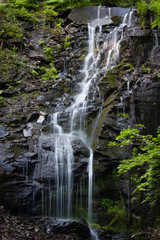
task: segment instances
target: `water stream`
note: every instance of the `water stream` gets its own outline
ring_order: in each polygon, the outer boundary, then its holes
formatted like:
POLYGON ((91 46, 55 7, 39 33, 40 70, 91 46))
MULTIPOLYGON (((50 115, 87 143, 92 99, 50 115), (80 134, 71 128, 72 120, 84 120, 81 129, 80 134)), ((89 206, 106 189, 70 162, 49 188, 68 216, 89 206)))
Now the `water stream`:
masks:
MULTIPOLYGON (((108 10, 108 15, 101 19, 101 7, 98 7, 97 17, 98 18, 88 23, 88 53, 84 61, 83 67, 80 74, 83 76, 82 81, 78 85, 78 92, 74 97, 73 103, 68 107, 57 107, 55 112, 49 116, 48 123, 49 133, 46 133, 43 129, 39 140, 38 151, 39 161, 35 168, 33 179, 40 179, 43 184, 48 186, 42 190, 42 214, 56 217, 62 219, 68 219, 76 217, 75 203, 79 201, 76 199, 80 196, 81 207, 85 206, 88 210, 87 217, 90 222, 92 219, 93 171, 93 152, 91 146, 93 138, 89 139, 87 135, 87 125, 86 127, 87 113, 88 109, 93 107, 90 103, 94 98, 97 89, 91 91, 91 87, 95 82, 99 80, 99 72, 105 72, 117 64, 119 57, 119 46, 123 36, 124 27, 132 25, 133 11, 125 15, 119 27, 115 27, 110 33, 106 35, 106 40, 100 46, 99 39, 103 33, 103 22, 110 24, 112 22, 111 18, 112 12, 110 8, 108 10), (87 173, 88 171, 87 202, 83 199, 82 195, 83 181, 76 186, 77 190, 75 191, 74 181, 75 159, 75 142, 77 142, 83 146, 84 146, 88 154, 85 160, 88 164, 87 173)), ((96 236, 95 239, 99 239, 96 236)))

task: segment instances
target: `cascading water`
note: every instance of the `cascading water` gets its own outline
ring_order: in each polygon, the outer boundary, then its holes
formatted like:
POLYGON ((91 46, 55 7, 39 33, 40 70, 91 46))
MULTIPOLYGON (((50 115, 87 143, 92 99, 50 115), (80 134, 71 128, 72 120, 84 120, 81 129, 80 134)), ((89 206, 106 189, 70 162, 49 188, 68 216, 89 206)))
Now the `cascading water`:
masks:
MULTIPOLYGON (((39 157, 39 163, 36 165, 33 177, 35 179, 40 179, 43 184, 49 186, 42 189, 42 214, 49 215, 59 218, 70 218, 76 215, 73 210, 75 203, 77 200, 74 195, 78 196, 82 191, 82 187, 81 183, 79 189, 73 191, 74 187, 74 166, 75 168, 74 143, 77 141, 81 143, 87 149, 88 155, 87 159, 88 165, 88 197, 87 201, 88 215, 88 219, 91 220, 92 216, 92 191, 93 185, 92 181, 93 177, 93 154, 91 146, 93 140, 87 137, 86 117, 88 109, 94 107, 89 103, 93 100, 97 90, 90 91, 91 86, 100 79, 99 74, 101 72, 105 72, 117 63, 119 55, 119 45, 123 37, 123 29, 125 25, 131 26, 132 13, 124 16, 123 22, 120 26, 113 29, 110 33, 106 35, 106 39, 102 45, 99 40, 103 31, 101 26, 113 23, 112 22, 111 17, 112 13, 110 7, 108 10, 108 15, 101 19, 101 7, 98 7, 97 19, 94 20, 88 23, 88 53, 85 58, 83 68, 81 71, 83 78, 79 84, 79 91, 75 96, 74 100, 70 107, 59 107, 55 113, 51 114, 48 120, 48 132, 47 135, 43 129, 39 141, 38 151, 39 157), (65 125, 63 119, 65 119, 65 125)), ((81 198, 81 206, 83 200, 81 198)))

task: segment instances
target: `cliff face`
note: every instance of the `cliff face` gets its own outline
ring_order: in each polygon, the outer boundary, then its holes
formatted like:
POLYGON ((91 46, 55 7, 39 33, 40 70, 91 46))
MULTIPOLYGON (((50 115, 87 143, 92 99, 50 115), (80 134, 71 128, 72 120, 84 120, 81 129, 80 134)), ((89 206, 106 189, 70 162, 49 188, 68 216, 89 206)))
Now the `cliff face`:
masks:
MULTIPOLYGON (((47 121, 50 113, 54 112, 58 105, 59 109, 71 104, 77 91, 77 84, 81 76, 80 70, 87 52, 87 44, 88 35, 84 8, 81 14, 82 23, 76 14, 75 10, 58 25, 52 22, 46 26, 43 22, 37 26, 30 24, 25 24, 25 35, 26 39, 25 46, 22 41, 15 38, 7 39, 0 51, 1 64, 0 69, 1 73, 0 80, 1 85, 0 98, 1 109, 0 116, 0 177, 1 181, 0 188, 1 195, 0 200, 0 205, 3 205, 13 213, 21 214, 26 213, 39 214, 41 207, 40 201, 43 187, 48 180, 40 177, 33 178, 36 165, 38 161, 38 154, 35 148, 38 144, 40 132, 48 133, 53 130, 47 121), (75 18, 74 14, 78 18, 77 23, 75 18)), ((91 88, 90 95, 97 84, 97 97, 91 98, 91 105, 95 106, 87 112, 88 135, 92 137, 92 146, 94 153, 94 166, 95 180, 94 193, 95 197, 94 204, 97 223, 104 226, 110 224, 110 228, 122 229, 132 223, 132 227, 139 219, 139 225, 142 217, 147 216, 147 205, 142 206, 141 212, 138 196, 134 196, 135 200, 134 204, 130 204, 131 199, 130 192, 132 187, 128 181, 128 175, 119 180, 115 179, 115 170, 121 160, 129 156, 129 152, 110 150, 107 144, 115 138, 124 127, 133 127, 139 123, 145 124, 147 133, 154 134, 160 122, 160 83, 159 79, 160 71, 160 48, 158 41, 160 34, 159 30, 139 27, 137 14, 135 10, 133 26, 123 28, 123 38, 119 46, 119 61, 116 66, 105 73, 101 72, 99 77, 91 88), (113 211, 110 215, 105 209, 104 199, 109 199, 120 207, 120 215, 113 211), (128 203, 129 221, 124 209, 128 203), (121 227, 117 222, 122 221, 121 227)), ((84 160, 90 154, 82 143, 76 142, 74 148, 76 158, 75 171, 75 183, 87 179, 87 164, 84 160)), ((121 9, 113 16, 111 25, 103 25, 103 33, 99 39, 100 48, 104 43, 106 35, 111 29, 122 21, 121 17, 126 10, 121 9)), ((42 148, 51 149, 50 142, 46 141, 42 148)), ((63 126, 67 126, 65 113, 62 122, 63 126)), ((106 60, 104 51, 103 61, 99 64, 103 67, 106 60)), ((149 222, 141 220, 148 228, 149 222)))

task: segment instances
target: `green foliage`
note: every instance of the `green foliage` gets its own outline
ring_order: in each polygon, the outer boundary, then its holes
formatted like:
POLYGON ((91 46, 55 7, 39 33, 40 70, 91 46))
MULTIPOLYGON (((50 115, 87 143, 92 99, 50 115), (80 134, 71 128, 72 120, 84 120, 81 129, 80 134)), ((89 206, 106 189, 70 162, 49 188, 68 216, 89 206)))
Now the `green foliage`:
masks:
POLYGON ((70 36, 68 34, 65 39, 64 46, 65 49, 69 47, 70 45, 70 36))
POLYGON ((48 60, 53 61, 54 57, 54 49, 51 47, 44 47, 44 52, 47 57, 48 60))
POLYGON ((51 80, 58 78, 58 76, 56 68, 53 66, 49 69, 45 69, 45 72, 42 78, 41 79, 42 81, 46 81, 51 80))
POLYGON ((149 71, 152 70, 148 67, 147 67, 143 64, 141 68, 143 70, 149 71))
POLYGON ((50 4, 52 4, 57 8, 55 9, 62 10, 71 9, 76 7, 80 7, 88 5, 91 5, 92 3, 92 1, 90 0, 83 0, 79 1, 75 0, 47 0, 46 2, 50 4))
POLYGON ((33 75, 36 76, 38 76, 39 75, 37 71, 33 69, 31 70, 33 75))
POLYGON ((137 2, 137 0, 124 0, 126 1, 122 0, 94 0, 93 3, 93 5, 100 5, 113 6, 124 7, 128 7, 135 6, 137 2))
POLYGON ((129 114, 127 113, 123 113, 119 112, 118 115, 118 117, 126 118, 126 120, 129 116, 129 114))
POLYGON ((4 40, 4 39, 16 37, 17 38, 22 38, 23 36, 23 32, 21 28, 15 23, 5 23, 5 24, 0 26, 0 41, 4 40))
POLYGON ((142 26, 145 26, 147 21, 147 14, 149 10, 149 5, 144 1, 142 0, 137 4, 138 8, 138 12, 140 15, 140 22, 142 26))
POLYGON ((101 200, 101 205, 104 209, 107 208, 107 209, 116 207, 118 204, 118 202, 116 201, 114 201, 108 198, 104 199, 101 200))
POLYGON ((14 10, 16 11, 14 12, 17 18, 24 21, 31 22, 39 22, 39 21, 35 14, 34 14, 28 10, 24 7, 22 7, 14 10))
POLYGON ((160 27, 160 0, 152 0, 151 2, 150 9, 154 12, 156 13, 156 18, 152 23, 152 28, 156 27, 156 26, 160 27))
POLYGON ((117 142, 112 142, 108 145, 115 146, 124 147, 130 145, 132 148, 132 158, 128 160, 123 160, 119 166, 118 169, 119 174, 122 174, 134 169, 138 172, 143 169, 143 173, 137 175, 136 184, 137 182, 137 190, 145 192, 145 201, 149 201, 152 207, 157 201, 160 196, 159 186, 160 184, 160 127, 158 127, 157 133, 157 137, 153 137, 152 135, 142 135, 140 132, 140 128, 145 127, 142 125, 138 125, 137 128, 131 129, 126 129, 121 131, 120 135, 116 138, 117 142))
POLYGON ((52 21, 54 18, 55 17, 59 14, 55 11, 55 6, 45 5, 44 8, 44 12, 46 19, 47 20, 52 21))
POLYGON ((14 51, 6 49, 4 50, 0 50, 0 67, 1 77, 6 81, 10 81, 8 82, 12 81, 13 77, 13 69, 15 69, 19 66, 17 65, 23 64, 20 61, 18 54, 14 51))
POLYGON ((126 222, 127 216, 125 207, 124 202, 125 201, 121 198, 120 200, 116 201, 114 201, 108 198, 101 200, 101 205, 106 211, 107 209, 107 217, 109 221, 107 226, 104 227, 105 230, 112 229, 125 229, 126 227, 126 222))
POLYGON ((147 15, 150 9, 152 11, 156 14, 155 20, 151 23, 152 28, 156 27, 156 26, 160 27, 160 0, 156 0, 146 1, 142 0, 138 3, 137 4, 138 8, 138 12, 140 15, 140 21, 142 26, 145 26, 147 24, 148 20, 149 20, 147 16, 149 15, 147 15))
POLYGON ((5 100, 4 99, 2 95, 1 97, 1 95, 3 92, 4 91, 0 90, 0 106, 4 104, 5 100))

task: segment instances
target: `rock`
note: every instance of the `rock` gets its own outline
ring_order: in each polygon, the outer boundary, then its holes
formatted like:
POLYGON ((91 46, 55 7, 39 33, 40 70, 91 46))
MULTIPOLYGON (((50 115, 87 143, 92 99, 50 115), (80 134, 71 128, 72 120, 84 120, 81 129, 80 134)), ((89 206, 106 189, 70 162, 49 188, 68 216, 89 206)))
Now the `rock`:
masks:
POLYGON ((102 26, 107 26, 112 24, 114 22, 112 20, 108 18, 103 18, 105 19, 96 19, 91 21, 90 24, 91 27, 102 26))
POLYGON ((73 141, 73 145, 74 155, 78 157, 79 160, 82 156, 84 157, 88 157, 90 156, 90 152, 89 148, 84 144, 86 143, 84 143, 79 139, 78 138, 73 141))
POLYGON ((29 54, 29 56, 32 60, 33 59, 40 61, 45 62, 47 61, 47 59, 43 53, 41 53, 39 49, 35 50, 31 50, 29 54))
POLYGON ((74 221, 66 222, 62 221, 58 223, 56 222, 50 225, 50 231, 57 234, 75 234, 82 239, 89 240, 91 236, 89 227, 88 226, 86 222, 87 221, 79 222, 74 221))
POLYGON ((3 138, 9 135, 9 132, 4 130, 0 128, 0 138, 3 138))
POLYGON ((53 133, 55 129, 54 128, 54 124, 52 123, 51 123, 44 125, 42 128, 42 132, 46 135, 53 134, 53 133))
POLYGON ((30 137, 32 136, 32 131, 33 125, 30 123, 28 123, 27 126, 27 128, 23 130, 23 133, 24 137, 27 137, 25 138, 30 137))
POLYGON ((149 58, 149 59, 156 68, 157 65, 157 68, 160 64, 160 46, 153 46, 153 48, 151 52, 151 54, 149 58))
POLYGON ((133 27, 131 28, 125 29, 126 37, 138 37, 145 38, 151 36, 152 31, 151 30, 149 27, 148 29, 141 27, 133 27))
POLYGON ((31 159, 35 159, 37 157, 37 153, 33 152, 27 152, 23 155, 26 157, 31 159))
POLYGON ((37 121, 37 120, 39 117, 39 113, 35 112, 33 112, 29 114, 27 118, 27 122, 30 122, 37 121))
MULTIPOLYGON (((69 15, 68 16, 69 19, 78 23, 81 23, 86 24, 94 19, 98 18, 98 14, 97 16, 98 10, 98 6, 87 6, 85 7, 77 8, 73 9, 69 15)), ((123 16, 130 11, 130 8, 126 8, 114 7, 111 10, 111 16, 117 16, 121 17, 123 16)), ((109 16, 109 10, 110 9, 103 6, 101 7, 100 8, 100 18, 104 18, 108 16, 109 16)))
POLYGON ((42 115, 40 115, 37 121, 37 123, 43 123, 45 119, 46 118, 42 115))

